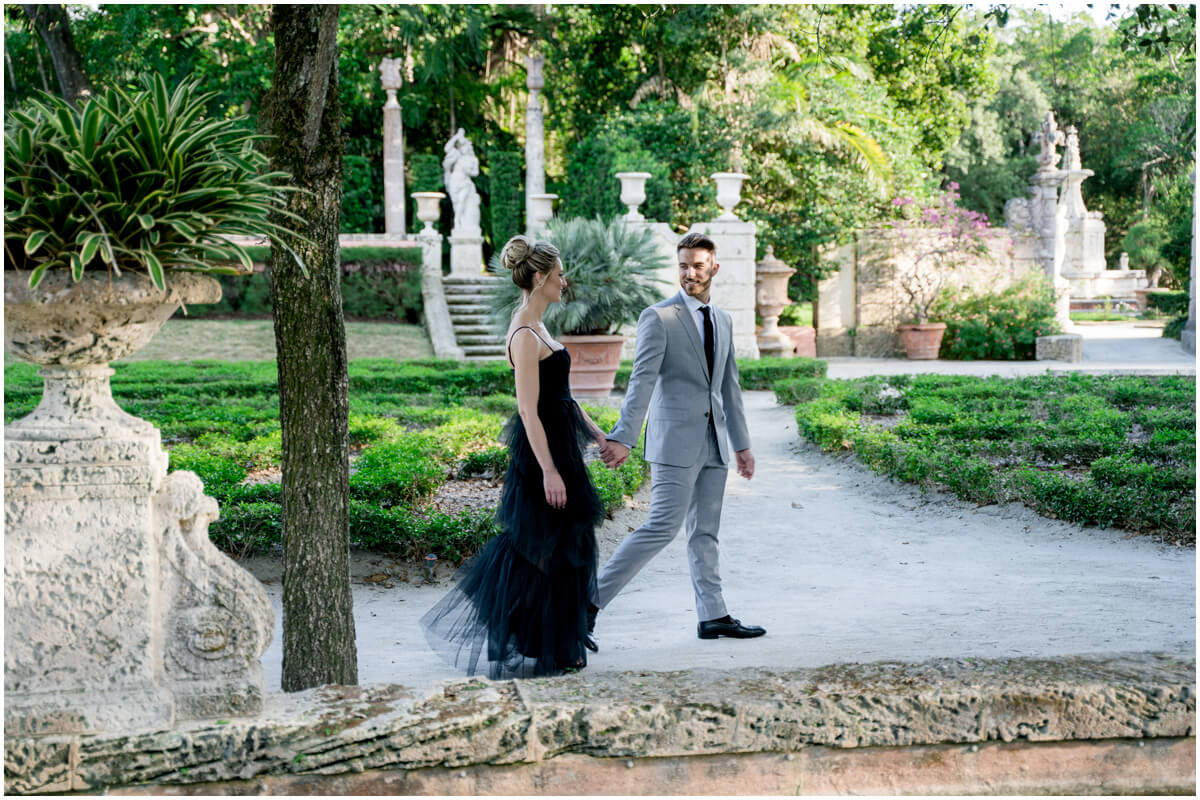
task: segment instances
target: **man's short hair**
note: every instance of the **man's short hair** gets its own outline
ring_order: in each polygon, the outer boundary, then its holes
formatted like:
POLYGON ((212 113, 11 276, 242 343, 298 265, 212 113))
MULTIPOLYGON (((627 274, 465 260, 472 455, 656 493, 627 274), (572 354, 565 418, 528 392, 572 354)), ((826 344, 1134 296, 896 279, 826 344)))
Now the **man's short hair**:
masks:
POLYGON ((707 250, 715 258, 716 246, 712 239, 702 233, 694 232, 690 232, 680 239, 677 245, 677 251, 684 249, 700 249, 707 250))

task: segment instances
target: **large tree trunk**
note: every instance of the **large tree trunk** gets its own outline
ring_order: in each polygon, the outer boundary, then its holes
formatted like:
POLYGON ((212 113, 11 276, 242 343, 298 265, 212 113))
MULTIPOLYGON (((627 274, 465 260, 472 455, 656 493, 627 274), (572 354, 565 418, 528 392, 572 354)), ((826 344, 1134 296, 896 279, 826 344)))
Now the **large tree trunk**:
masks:
POLYGON ((84 69, 81 57, 74 43, 65 6, 56 4, 23 4, 23 8, 47 46, 58 78, 63 97, 73 105, 81 97, 91 94, 93 90, 89 79, 84 69))
POLYGON ((308 269, 307 277, 279 245, 272 246, 270 283, 277 350, 282 449, 283 579, 283 690, 296 691, 328 683, 357 684, 357 662, 349 569, 348 370, 340 284, 339 235, 342 192, 342 149, 336 42, 338 5, 275 5, 271 13, 276 50, 273 84, 265 112, 269 132, 277 138, 271 143, 272 168, 289 172, 302 192, 288 194, 288 208, 307 222, 297 230, 314 243, 295 246, 308 269))

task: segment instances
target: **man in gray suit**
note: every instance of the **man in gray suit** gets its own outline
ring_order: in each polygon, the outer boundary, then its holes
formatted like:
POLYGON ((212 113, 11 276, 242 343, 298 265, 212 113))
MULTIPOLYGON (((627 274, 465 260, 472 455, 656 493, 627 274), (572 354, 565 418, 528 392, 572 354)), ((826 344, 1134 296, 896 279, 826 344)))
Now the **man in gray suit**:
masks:
POLYGON ((636 355, 619 420, 602 452, 606 465, 615 468, 624 462, 638 438, 648 411, 644 457, 651 465, 652 497, 648 520, 622 543, 599 574, 596 603, 589 610, 589 635, 599 609, 605 607, 640 569, 672 539, 686 520, 688 555, 698 617, 698 638, 750 638, 766 634, 762 627, 745 625, 728 615, 721 590, 718 553, 718 532, 732 445, 739 475, 749 480, 755 472, 735 359, 731 317, 709 303, 712 280, 719 271, 713 240, 693 232, 680 239, 677 249, 681 292, 643 311, 638 322, 636 355))

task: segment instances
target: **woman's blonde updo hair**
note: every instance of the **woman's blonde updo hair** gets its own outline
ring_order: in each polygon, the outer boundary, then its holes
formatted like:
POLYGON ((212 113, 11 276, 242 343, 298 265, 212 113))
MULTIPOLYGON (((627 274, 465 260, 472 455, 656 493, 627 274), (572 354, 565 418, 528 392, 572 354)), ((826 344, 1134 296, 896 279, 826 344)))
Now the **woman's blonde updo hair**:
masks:
POLYGON ((536 241, 523 235, 516 235, 505 244, 500 256, 501 264, 507 269, 511 270, 514 283, 521 289, 532 290, 534 285, 534 276, 539 273, 548 273, 552 271, 560 255, 558 248, 547 241, 541 240, 536 241))

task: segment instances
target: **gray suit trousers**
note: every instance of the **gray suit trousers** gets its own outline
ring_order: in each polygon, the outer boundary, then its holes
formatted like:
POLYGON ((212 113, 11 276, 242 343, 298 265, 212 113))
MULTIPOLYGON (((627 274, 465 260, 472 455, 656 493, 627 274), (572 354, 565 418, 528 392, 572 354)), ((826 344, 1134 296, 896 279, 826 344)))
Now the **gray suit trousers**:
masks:
POLYGON ((702 622, 727 615, 719 578, 718 534, 728 467, 722 460, 712 424, 707 427, 707 448, 701 450, 702 457, 691 467, 679 467, 657 463, 651 463, 651 506, 647 522, 628 536, 609 559, 598 577, 596 605, 603 609, 646 563, 672 540, 686 521, 688 555, 698 617, 702 622))

